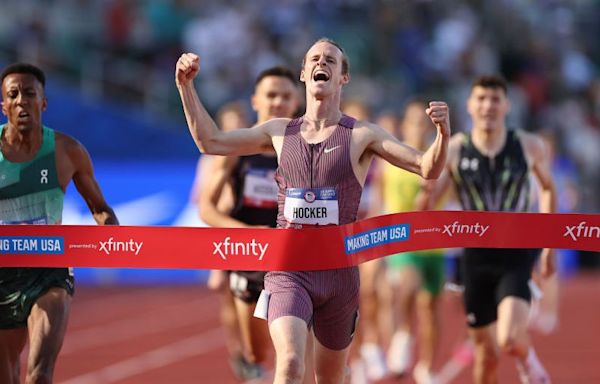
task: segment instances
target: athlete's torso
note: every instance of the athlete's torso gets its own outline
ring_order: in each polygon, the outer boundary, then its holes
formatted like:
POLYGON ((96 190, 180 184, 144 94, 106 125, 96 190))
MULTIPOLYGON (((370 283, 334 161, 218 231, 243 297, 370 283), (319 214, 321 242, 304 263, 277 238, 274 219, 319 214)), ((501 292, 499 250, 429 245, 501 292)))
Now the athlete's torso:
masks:
POLYGON ((466 210, 493 211, 506 211, 523 212, 528 210, 530 193, 529 168, 518 134, 512 130, 508 130, 504 147, 493 159, 480 153, 474 145, 470 135, 466 135, 460 147, 458 161, 456 168, 452 170, 452 176, 462 208, 466 210))
MULTIPOLYGON (((28 161, 16 163, 7 160, 0 150, 0 224, 61 224, 64 194, 59 182, 55 156, 55 131, 43 126, 42 131, 43 138, 41 146, 34 158, 28 161)), ((4 130, 6 126, 1 126, 0 130, 4 130)))
POLYGON ((275 181, 275 172, 277 168, 277 160, 276 156, 254 155, 240 157, 232 173, 232 184, 235 202, 231 215, 234 218, 251 225, 267 225, 275 228, 278 208, 277 203, 277 185, 275 181))
POLYGON ((310 144, 302 137, 300 129, 304 118, 293 119, 286 128, 276 178, 279 189, 278 198, 279 207, 277 223, 280 228, 297 228, 309 225, 347 224, 356 220, 362 188, 355 175, 352 165, 350 154, 351 140, 355 119, 344 115, 331 135, 320 143, 310 144))

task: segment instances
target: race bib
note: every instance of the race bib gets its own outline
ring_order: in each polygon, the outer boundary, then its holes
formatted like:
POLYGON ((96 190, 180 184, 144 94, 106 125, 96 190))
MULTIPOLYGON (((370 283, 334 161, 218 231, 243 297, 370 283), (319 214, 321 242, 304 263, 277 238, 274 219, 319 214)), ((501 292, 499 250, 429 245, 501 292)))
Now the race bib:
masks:
POLYGON ((267 169, 263 169, 253 168, 248 171, 244 179, 243 202, 244 206, 259 208, 277 208, 277 196, 278 188, 274 178, 274 171, 267 169))
POLYGON ((287 188, 284 207, 284 215, 287 221, 294 224, 321 225, 335 225, 339 224, 339 207, 335 188, 331 187, 306 189, 300 188, 287 188))

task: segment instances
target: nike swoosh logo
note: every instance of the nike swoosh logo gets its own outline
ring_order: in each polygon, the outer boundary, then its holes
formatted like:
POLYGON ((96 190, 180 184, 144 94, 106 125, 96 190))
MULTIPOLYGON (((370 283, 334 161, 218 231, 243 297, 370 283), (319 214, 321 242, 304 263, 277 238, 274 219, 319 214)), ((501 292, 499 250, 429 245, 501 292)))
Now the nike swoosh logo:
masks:
POLYGON ((337 145, 337 146, 330 148, 325 148, 324 151, 325 154, 329 153, 340 147, 340 145, 337 145))

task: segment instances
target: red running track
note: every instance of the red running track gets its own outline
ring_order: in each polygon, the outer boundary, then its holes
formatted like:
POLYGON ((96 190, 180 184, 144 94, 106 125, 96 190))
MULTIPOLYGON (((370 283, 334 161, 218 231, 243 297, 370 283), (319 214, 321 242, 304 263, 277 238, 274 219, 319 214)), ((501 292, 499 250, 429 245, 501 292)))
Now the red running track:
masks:
MULTIPOLYGON (((96 384, 237 383, 228 366, 223 334, 218 321, 218 296, 201 286, 113 287, 102 288, 79 286, 74 300, 68 332, 56 369, 55 382, 65 384, 96 384)), ((558 330, 549 336, 533 335, 538 354, 551 374, 554 383, 600 383, 600 369, 597 362, 600 355, 600 334, 597 329, 600 318, 600 274, 581 274, 563 281, 561 288, 561 321, 558 330)), ((463 316, 454 300, 448 294, 443 301, 443 324, 439 357, 436 366, 441 367, 464 335, 463 316)), ((518 383, 513 360, 502 358, 499 370, 499 383, 518 383)), ((452 383, 470 383, 470 367, 452 383)), ((413 383, 411 378, 397 379, 388 378, 380 383, 413 383)))

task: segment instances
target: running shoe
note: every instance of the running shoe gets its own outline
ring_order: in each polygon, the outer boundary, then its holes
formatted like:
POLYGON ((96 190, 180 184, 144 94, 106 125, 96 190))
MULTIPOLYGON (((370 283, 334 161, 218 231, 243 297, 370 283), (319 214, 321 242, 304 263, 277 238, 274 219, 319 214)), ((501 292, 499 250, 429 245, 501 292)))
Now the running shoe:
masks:
POLYGON ((245 364, 243 368, 243 375, 242 380, 247 381, 262 378, 264 374, 264 368, 259 364, 249 362, 245 361, 245 364))
POLYGON ((387 369, 383 352, 381 348, 377 344, 373 343, 366 343, 361 346, 360 351, 361 356, 366 366, 366 374, 369 379, 374 381, 382 379, 387 373, 387 369))
POLYGON ((245 381, 261 378, 264 374, 264 368, 259 364, 252 363, 247 361, 242 353, 237 353, 230 357, 230 365, 234 374, 238 380, 245 381))
POLYGON ((239 380, 243 380, 245 363, 245 358, 244 358, 242 353, 236 353, 229 357, 229 363, 235 377, 239 380))
POLYGON ((438 382, 433 374, 430 369, 423 364, 417 363, 413 370, 413 378, 417 384, 438 384, 438 382))
POLYGON ((412 353, 413 341, 411 335, 404 331, 397 331, 393 335, 387 355, 387 364, 390 372, 397 376, 401 376, 407 373, 412 362, 412 353))
MULTIPOLYGON (((369 384, 369 380, 367 376, 366 370, 365 363, 361 358, 356 358, 358 359, 354 359, 350 365, 350 375, 349 373, 350 380, 350 384, 369 384)), ((346 382, 348 381, 343 381, 346 382)))
POLYGON ((551 384, 551 380, 549 375, 545 369, 535 355, 535 353, 530 353, 525 364, 521 361, 517 361, 517 368, 521 384, 551 384))

